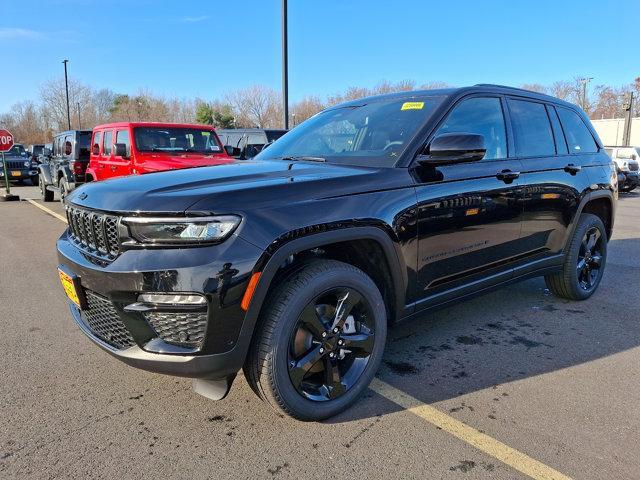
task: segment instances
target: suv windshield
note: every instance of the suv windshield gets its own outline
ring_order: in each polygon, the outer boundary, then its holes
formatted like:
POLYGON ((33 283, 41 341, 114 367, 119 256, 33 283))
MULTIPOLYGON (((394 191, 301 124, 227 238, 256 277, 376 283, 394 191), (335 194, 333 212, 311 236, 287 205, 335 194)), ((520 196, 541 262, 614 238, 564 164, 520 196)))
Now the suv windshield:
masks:
POLYGON ((134 133, 135 144, 138 151, 153 152, 193 152, 206 154, 219 153, 222 149, 216 136, 211 130, 187 128, 143 127, 135 127, 134 133))
POLYGON ((425 96, 420 98, 408 98, 374 99, 365 104, 337 107, 322 112, 304 122, 259 154, 255 159, 269 159, 305 157, 320 157, 329 162, 351 164, 385 166, 393 166, 406 146, 424 124, 441 102, 443 97, 435 96, 425 96))
POLYGON ((23 146, 24 145, 16 144, 10 149, 6 153, 7 156, 26 156, 26 152, 23 146))

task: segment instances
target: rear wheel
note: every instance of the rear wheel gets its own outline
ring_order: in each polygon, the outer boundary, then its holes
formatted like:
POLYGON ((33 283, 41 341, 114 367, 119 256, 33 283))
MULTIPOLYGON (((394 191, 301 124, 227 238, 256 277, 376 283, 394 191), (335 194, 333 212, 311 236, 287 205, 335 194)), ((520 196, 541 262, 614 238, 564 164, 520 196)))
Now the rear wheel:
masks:
POLYGON ((54 197, 54 192, 49 190, 47 190, 46 185, 41 175, 39 181, 39 186, 42 200, 45 202, 49 202, 53 201, 54 197))
POLYGON ((331 260, 319 260, 311 263, 285 281, 277 290, 263 312, 259 329, 256 333, 244 369, 245 375, 255 392, 278 412, 303 420, 320 420, 334 415, 349 407, 369 385, 381 362, 386 336, 386 312, 382 297, 374 282, 362 271, 348 264, 331 260))
POLYGON ((575 300, 583 300, 590 297, 596 290, 602 278, 606 262, 607 248, 607 237, 606 230, 602 221, 598 216, 590 214, 582 214, 565 255, 562 271, 552 275, 545 276, 546 283, 551 292, 560 297, 575 300))

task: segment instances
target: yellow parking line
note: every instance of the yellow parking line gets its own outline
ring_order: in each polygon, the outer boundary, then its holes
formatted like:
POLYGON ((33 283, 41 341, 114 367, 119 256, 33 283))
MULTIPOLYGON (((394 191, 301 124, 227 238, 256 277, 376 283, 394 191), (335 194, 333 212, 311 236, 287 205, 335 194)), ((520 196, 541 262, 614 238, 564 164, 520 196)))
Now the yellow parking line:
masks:
POLYGON ((542 480, 571 480, 569 477, 515 449, 442 412, 435 408, 426 404, 381 380, 376 377, 370 387, 375 392, 412 413, 476 448, 532 478, 542 480))
POLYGON ((60 220, 65 223, 68 223, 66 218, 62 215, 61 215, 42 205, 31 199, 26 199, 26 201, 40 209, 60 220))

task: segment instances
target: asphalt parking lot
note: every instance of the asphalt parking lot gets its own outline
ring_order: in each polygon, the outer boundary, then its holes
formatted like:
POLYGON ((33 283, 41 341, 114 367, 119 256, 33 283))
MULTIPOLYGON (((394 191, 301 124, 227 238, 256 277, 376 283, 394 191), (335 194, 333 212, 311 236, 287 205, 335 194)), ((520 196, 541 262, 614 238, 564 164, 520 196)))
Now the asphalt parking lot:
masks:
MULTIPOLYGON (((255 396, 240 375, 227 399, 214 403, 192 392, 189 380, 148 373, 125 366, 94 346, 73 324, 56 273, 55 240, 65 227, 63 222, 26 201, 0 204, 0 298, 3 312, 0 324, 0 478, 348 478, 357 475, 366 478, 525 478, 640 479, 640 321, 640 194, 632 193, 621 196, 605 276, 598 292, 586 302, 568 302, 549 295, 542 279, 530 280, 392 328, 384 364, 375 383, 362 400, 344 414, 322 423, 303 423, 277 416, 255 396)), ((13 188, 23 199, 39 197, 34 187, 13 188)), ((62 214, 59 202, 45 205, 62 214)))

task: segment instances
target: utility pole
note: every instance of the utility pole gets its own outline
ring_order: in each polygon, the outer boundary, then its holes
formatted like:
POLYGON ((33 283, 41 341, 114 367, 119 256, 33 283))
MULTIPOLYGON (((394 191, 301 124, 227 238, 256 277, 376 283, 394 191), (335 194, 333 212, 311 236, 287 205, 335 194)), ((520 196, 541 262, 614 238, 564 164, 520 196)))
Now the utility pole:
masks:
POLYGON ((625 111, 625 117, 623 133, 623 146, 630 146, 631 134, 631 128, 633 108, 634 98, 634 92, 629 92, 627 98, 623 104, 623 108, 625 111))
POLYGON ((289 130, 288 87, 288 39, 287 16, 288 11, 287 0, 282 0, 282 84, 284 128, 289 130))
POLYGON ((67 112, 68 128, 70 131, 71 129, 70 111, 69 102, 69 95, 68 84, 67 67, 68 59, 64 59, 62 63, 64 64, 65 78, 66 101, 67 112))
POLYGON ((80 104, 81 103, 77 102, 77 107, 78 125, 78 129, 80 130, 82 129, 81 124, 81 117, 80 108, 80 104))
POLYGON ((581 78, 580 81, 582 85, 582 108, 586 113, 587 103, 587 84, 594 78, 592 77, 584 77, 586 78, 581 78))

